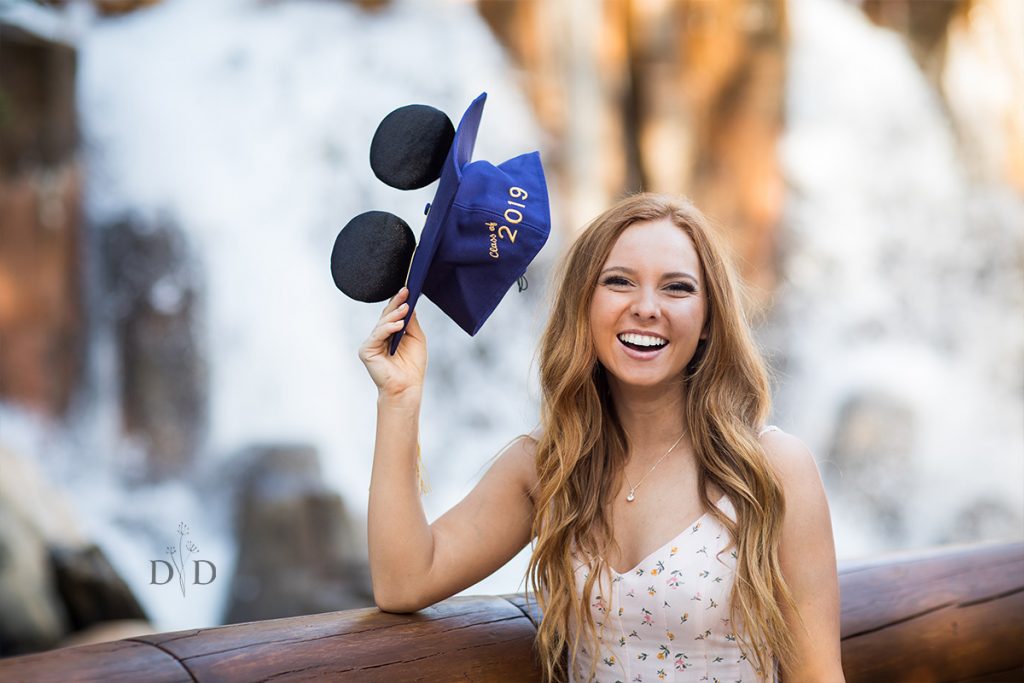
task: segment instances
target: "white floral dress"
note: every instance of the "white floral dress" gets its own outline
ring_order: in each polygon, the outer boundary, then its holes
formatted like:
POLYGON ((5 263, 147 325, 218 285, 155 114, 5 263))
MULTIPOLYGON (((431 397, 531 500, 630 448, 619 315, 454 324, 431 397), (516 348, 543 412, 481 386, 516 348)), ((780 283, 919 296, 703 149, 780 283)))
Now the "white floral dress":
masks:
MULTIPOLYGON (((729 597, 734 581, 736 562, 735 548, 725 552, 730 540, 728 530, 711 513, 707 513, 623 575, 609 568, 610 584, 607 575, 593 586, 590 608, 601 639, 599 652, 593 654, 582 640, 575 667, 570 672, 570 683, 584 682, 595 657, 597 663, 594 681, 601 683, 655 683, 661 681, 727 683, 756 683, 762 679, 756 675, 754 666, 740 650, 729 612, 729 597)), ((590 568, 586 562, 576 559, 576 595, 581 596, 590 568)), ((736 513, 730 499, 724 496, 716 503, 726 516, 735 521, 736 513)))

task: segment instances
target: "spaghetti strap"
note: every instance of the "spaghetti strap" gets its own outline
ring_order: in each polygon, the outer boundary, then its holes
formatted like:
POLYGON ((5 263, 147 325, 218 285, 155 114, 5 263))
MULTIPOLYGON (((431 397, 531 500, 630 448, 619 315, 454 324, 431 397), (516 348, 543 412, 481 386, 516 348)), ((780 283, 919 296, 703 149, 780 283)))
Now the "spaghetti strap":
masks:
POLYGON ((781 431, 777 426, 773 425, 765 425, 758 433, 758 439, 765 434, 776 431, 781 431))

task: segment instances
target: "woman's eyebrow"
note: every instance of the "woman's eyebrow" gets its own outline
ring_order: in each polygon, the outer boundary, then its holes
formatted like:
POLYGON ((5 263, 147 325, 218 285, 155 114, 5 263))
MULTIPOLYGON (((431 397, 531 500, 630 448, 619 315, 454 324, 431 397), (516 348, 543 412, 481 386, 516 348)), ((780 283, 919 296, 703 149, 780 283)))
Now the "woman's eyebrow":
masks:
MULTIPOLYGON (((679 271, 675 271, 662 274, 662 279, 683 278, 688 278, 698 282, 696 277, 690 273, 679 271)), ((601 275, 611 271, 617 271, 636 276, 636 270, 627 267, 617 266, 611 266, 601 271, 601 275)))

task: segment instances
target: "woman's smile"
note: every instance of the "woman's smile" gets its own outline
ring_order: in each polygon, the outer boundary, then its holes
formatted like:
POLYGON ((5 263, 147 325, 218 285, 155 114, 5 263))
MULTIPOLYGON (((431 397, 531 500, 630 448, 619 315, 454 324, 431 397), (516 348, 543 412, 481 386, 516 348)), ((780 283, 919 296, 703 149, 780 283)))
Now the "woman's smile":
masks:
POLYGON ((656 358, 668 346, 669 342, 661 336, 636 330, 632 330, 616 335, 623 346, 627 355, 638 360, 650 360, 656 358))

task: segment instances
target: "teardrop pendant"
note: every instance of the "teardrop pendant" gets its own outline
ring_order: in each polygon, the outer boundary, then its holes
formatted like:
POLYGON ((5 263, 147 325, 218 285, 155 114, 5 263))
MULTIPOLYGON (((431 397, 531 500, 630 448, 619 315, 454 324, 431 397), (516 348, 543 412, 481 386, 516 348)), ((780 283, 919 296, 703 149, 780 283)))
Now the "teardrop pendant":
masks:
POLYGON ((626 498, 627 502, 631 502, 635 500, 635 497, 633 491, 631 490, 629 494, 628 494, 626 498))

